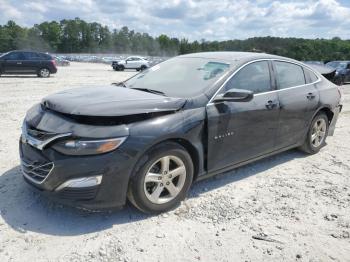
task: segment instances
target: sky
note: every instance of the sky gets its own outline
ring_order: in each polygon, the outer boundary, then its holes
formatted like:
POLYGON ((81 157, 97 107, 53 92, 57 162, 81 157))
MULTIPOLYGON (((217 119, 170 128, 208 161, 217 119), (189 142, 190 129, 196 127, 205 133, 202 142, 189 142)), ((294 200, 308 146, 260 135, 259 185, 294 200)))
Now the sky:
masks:
POLYGON ((193 40, 213 40, 244 39, 257 36, 269 36, 313 38, 331 38, 337 36, 343 39, 350 39, 350 0, 223 0, 139 0, 135 1, 129 0, 69 0, 37 1, 9 0, 0 0, 0 24, 4 24, 10 19, 22 26, 29 26, 46 21, 68 19, 79 17, 89 22, 98 22, 108 26, 112 29, 119 29, 123 26, 127 26, 135 31, 148 33, 154 37, 163 33, 171 36, 180 38, 184 37, 193 40))

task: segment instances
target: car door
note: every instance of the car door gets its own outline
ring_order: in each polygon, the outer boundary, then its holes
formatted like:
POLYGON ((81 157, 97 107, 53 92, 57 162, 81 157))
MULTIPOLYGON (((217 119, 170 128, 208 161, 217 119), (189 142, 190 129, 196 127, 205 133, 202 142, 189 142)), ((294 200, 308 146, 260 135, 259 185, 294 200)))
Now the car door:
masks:
POLYGON ((40 62, 41 58, 40 58, 39 54, 38 54, 34 52, 23 52, 24 59, 22 63, 23 72, 24 71, 30 73, 36 73, 38 70, 40 66, 40 62))
POLYGON ((134 67, 135 61, 134 62, 135 58, 132 57, 130 57, 127 59, 126 60, 125 68, 132 69, 136 67, 134 67))
POLYGON ((279 109, 279 104, 276 92, 273 91, 274 86, 271 77, 270 68, 271 70, 270 62, 266 61, 259 61, 248 64, 241 69, 228 80, 219 93, 223 93, 232 88, 253 91, 254 95, 253 99, 248 102, 215 102, 215 99, 205 107, 207 112, 208 146, 208 155, 207 160, 209 173, 210 172, 251 159, 261 156, 274 150, 275 139, 278 127, 279 109))
POLYGON ((12 52, 7 55, 4 57, 3 68, 4 73, 22 73, 23 71, 23 63, 24 57, 22 53, 23 52, 19 52, 15 51, 17 52, 12 52))
POLYGON ((273 61, 273 70, 276 77, 278 92, 277 92, 280 105, 280 109, 279 128, 276 141, 277 148, 289 147, 300 143, 303 139, 309 124, 318 106, 319 100, 319 94, 316 85, 318 78, 312 71, 297 64, 284 61, 273 61))
POLYGON ((140 58, 135 58, 134 61, 134 68, 140 68, 142 64, 142 59, 140 58))

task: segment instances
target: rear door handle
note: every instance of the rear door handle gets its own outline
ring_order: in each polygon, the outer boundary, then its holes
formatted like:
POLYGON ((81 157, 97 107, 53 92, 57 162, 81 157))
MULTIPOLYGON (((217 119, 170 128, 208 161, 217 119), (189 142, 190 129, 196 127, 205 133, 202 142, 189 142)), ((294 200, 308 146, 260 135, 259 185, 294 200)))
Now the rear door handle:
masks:
POLYGON ((315 95, 314 94, 310 92, 311 93, 308 93, 306 97, 307 97, 307 99, 311 100, 315 98, 315 95))
POLYGON ((17 62, 18 65, 22 64, 22 62, 17 62))
POLYGON ((278 103, 271 100, 269 100, 265 106, 266 106, 266 108, 270 110, 279 105, 278 104, 278 103))

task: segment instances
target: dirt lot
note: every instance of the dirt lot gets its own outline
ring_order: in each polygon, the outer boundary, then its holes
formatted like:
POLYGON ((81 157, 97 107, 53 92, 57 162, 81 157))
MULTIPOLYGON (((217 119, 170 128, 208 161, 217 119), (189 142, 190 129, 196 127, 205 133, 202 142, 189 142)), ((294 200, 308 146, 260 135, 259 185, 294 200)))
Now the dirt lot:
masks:
POLYGON ((129 206, 116 213, 89 213, 52 203, 31 190, 22 179, 19 166, 18 145, 21 123, 27 109, 47 94, 67 88, 116 82, 124 79, 135 72, 114 72, 108 65, 72 63, 71 67, 59 68, 59 73, 48 79, 33 77, 0 77, 0 261, 223 261, 350 261, 350 106, 350 85, 344 87, 345 107, 337 125, 335 136, 328 138, 328 144, 318 155, 308 156, 295 150, 289 151, 194 185, 187 200, 177 210, 158 216, 145 216, 129 206))

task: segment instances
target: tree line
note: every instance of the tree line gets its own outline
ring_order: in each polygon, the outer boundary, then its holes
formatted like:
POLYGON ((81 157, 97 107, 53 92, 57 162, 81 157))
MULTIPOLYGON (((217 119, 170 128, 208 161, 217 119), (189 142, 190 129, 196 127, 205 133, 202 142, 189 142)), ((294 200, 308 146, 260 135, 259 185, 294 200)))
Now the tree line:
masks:
POLYGON ((26 49, 57 53, 124 53, 157 56, 171 56, 187 53, 209 51, 247 51, 264 52, 293 58, 299 60, 320 60, 324 61, 335 60, 350 60, 350 40, 343 40, 338 37, 331 39, 313 39, 268 37, 256 37, 243 40, 209 41, 203 39, 199 41, 190 41, 184 38, 180 39, 168 36, 165 34, 155 37, 145 33, 136 32, 125 26, 118 30, 108 28, 108 27, 96 22, 89 23, 79 18, 73 19, 66 19, 59 21, 50 21, 37 24, 29 28, 20 26, 13 21, 9 21, 5 24, 0 26, 0 52, 4 52, 16 49, 26 49))

